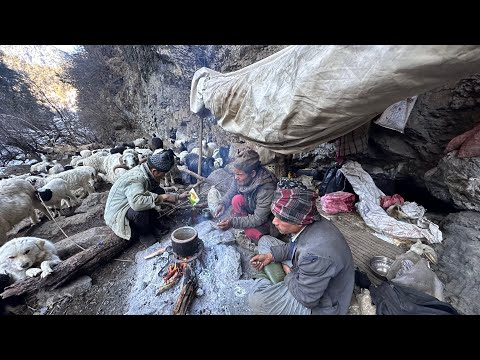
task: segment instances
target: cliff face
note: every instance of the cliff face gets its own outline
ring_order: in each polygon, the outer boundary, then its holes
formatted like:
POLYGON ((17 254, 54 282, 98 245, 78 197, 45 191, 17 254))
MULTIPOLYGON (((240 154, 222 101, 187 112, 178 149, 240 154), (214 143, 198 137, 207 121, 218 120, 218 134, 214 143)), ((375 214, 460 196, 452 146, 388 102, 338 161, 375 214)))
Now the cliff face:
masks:
MULTIPOLYGON (((122 89, 118 97, 124 108, 134 114, 135 120, 145 133, 150 134, 154 132, 162 138, 167 138, 171 128, 177 129, 191 138, 197 137, 200 124, 200 118, 191 112, 189 106, 191 80, 196 70, 202 67, 207 67, 222 72, 234 71, 249 65, 266 57, 280 50, 286 46, 261 46, 207 45, 151 46, 144 45, 140 46, 118 46, 128 65, 122 89)), ((204 137, 207 133, 209 138, 222 144, 234 138, 216 125, 213 118, 208 118, 204 123, 204 137)))
MULTIPOLYGON (((168 138, 170 129, 175 129, 191 138, 197 138, 200 120, 198 115, 191 113, 189 106, 191 80, 195 71, 204 66, 223 73, 238 70, 258 61, 284 48, 286 46, 270 45, 185 45, 176 46, 142 45, 140 46, 116 46, 122 60, 123 82, 117 95, 117 101, 141 130, 140 135, 155 133, 163 138, 168 138)), ((451 138, 473 127, 480 119, 480 75, 475 75, 468 78, 448 84, 436 90, 420 94, 410 115, 404 134, 375 125, 371 126, 368 153, 350 157, 363 164, 368 172, 380 174, 383 178, 403 179, 423 188, 423 174, 434 167, 443 156, 443 150, 451 138)), ((227 144, 240 139, 236 136, 227 133, 217 125, 213 118, 207 116, 204 122, 204 135, 220 144, 227 144)), ((311 167, 322 164, 311 163, 311 167)))
POLYGON ((388 162, 404 163, 403 171, 395 175, 405 176, 412 174, 411 169, 421 180, 426 171, 436 166, 438 162, 444 155, 444 150, 449 141, 454 137, 470 129, 480 121, 480 75, 476 75, 448 84, 438 89, 420 95, 417 100, 408 120, 404 134, 375 125, 371 126, 370 137, 370 151, 363 161, 373 161, 381 166, 386 166, 388 162))

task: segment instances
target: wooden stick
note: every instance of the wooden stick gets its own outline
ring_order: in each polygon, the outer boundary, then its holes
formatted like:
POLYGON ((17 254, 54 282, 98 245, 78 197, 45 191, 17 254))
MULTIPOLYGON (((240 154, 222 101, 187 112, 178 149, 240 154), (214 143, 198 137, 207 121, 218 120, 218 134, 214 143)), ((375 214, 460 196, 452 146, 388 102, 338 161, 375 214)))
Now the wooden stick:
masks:
POLYGON ((176 207, 175 210, 186 209, 191 209, 192 207, 199 208, 203 208, 207 207, 207 203, 205 202, 201 203, 197 203, 195 206, 191 205, 185 205, 176 207))
POLYGON ((181 171, 194 177, 199 180, 202 180, 210 183, 210 181, 206 178, 199 175, 191 171, 184 166, 177 166, 179 171, 181 171))
POLYGON ((145 261, 147 259, 149 259, 162 254, 166 251, 166 248, 161 248, 149 254, 144 257, 145 261))

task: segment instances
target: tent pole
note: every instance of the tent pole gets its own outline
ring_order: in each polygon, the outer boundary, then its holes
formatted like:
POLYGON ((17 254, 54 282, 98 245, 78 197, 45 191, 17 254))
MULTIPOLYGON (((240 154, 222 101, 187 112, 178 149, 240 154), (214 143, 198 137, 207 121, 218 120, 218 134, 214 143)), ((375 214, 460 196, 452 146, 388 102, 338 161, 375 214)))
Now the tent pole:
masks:
MULTIPOLYGON (((201 172, 202 160, 202 153, 203 131, 203 117, 200 116, 200 122, 199 141, 199 151, 198 170, 198 175, 201 176, 202 176, 201 172)), ((201 191, 200 186, 201 186, 200 184, 198 190, 201 191)))

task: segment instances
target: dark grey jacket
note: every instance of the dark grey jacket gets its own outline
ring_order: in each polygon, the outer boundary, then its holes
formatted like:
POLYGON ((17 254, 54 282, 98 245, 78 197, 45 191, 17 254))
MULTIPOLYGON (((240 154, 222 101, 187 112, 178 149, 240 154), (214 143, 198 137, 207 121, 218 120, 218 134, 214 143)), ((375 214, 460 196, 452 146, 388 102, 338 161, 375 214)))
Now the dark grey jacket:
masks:
POLYGON ((252 228, 258 227, 270 220, 271 210, 271 205, 276 187, 277 179, 271 172, 263 167, 261 167, 253 181, 249 186, 239 188, 235 180, 233 182, 230 188, 224 197, 223 202, 226 210, 231 204, 232 198, 237 194, 241 194, 246 198, 247 204, 247 211, 250 215, 243 217, 232 217, 232 226, 239 229, 252 228))
MULTIPOLYGON (((347 314, 354 287, 354 266, 351 251, 343 235, 334 224, 327 220, 322 219, 307 226, 297 239, 292 261, 293 265, 290 273, 285 276, 284 282, 294 297, 306 307, 312 309, 312 314, 347 314)), ((272 246, 271 249, 275 262, 280 262, 289 259, 289 243, 284 245, 272 246)))

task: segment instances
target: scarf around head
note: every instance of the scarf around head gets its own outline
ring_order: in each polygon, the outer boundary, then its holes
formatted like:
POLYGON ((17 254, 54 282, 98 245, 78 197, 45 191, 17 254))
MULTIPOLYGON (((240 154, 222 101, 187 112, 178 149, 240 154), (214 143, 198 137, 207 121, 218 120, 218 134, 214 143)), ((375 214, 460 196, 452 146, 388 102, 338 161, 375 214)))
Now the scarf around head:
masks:
POLYGON ((233 163, 234 166, 247 172, 257 169, 260 165, 259 153, 248 147, 238 149, 235 155, 235 159, 233 163))
POLYGON ((282 178, 277 184, 277 188, 274 194, 274 198, 271 206, 271 210, 274 215, 281 220, 292 224, 305 225, 312 223, 318 218, 318 212, 316 206, 317 193, 311 190, 307 189, 305 185, 298 180, 286 178, 282 178))

